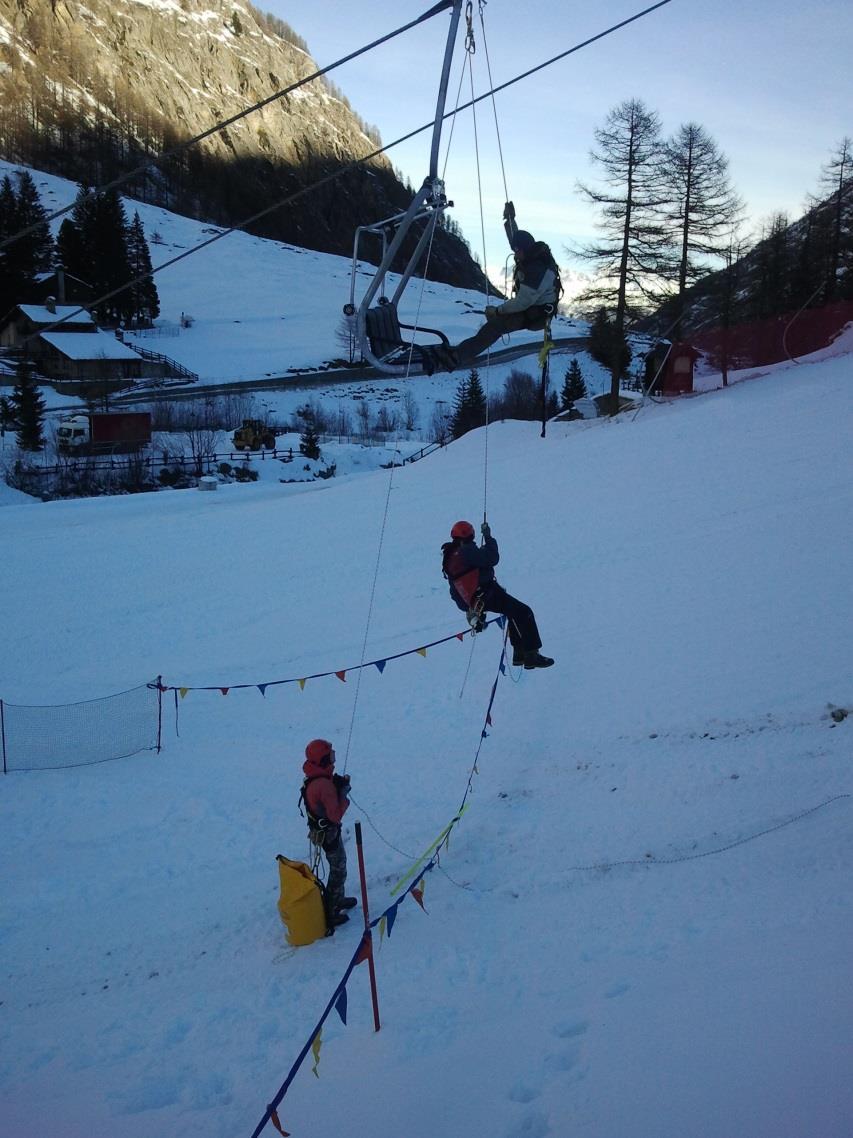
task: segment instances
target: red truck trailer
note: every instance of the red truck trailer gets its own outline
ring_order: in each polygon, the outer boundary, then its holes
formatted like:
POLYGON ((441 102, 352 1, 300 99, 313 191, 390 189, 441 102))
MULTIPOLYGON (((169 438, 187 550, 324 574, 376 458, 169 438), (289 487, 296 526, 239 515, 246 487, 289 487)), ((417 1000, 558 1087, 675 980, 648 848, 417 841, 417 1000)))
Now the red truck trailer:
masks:
POLYGON ((70 454, 129 453, 143 449, 151 444, 151 413, 147 412, 112 411, 108 412, 91 412, 78 414, 61 421, 57 434, 58 450, 70 454))

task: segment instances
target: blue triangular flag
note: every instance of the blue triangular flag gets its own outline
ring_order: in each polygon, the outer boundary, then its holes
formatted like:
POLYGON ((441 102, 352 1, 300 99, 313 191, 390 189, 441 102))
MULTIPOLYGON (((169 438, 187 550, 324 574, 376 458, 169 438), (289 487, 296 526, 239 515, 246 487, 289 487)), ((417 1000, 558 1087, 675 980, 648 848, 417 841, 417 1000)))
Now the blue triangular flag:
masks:
POLYGON ((505 675, 506 673, 506 663, 505 656, 502 656, 499 667, 501 673, 505 675))
POLYGON ((394 905, 387 913, 387 919, 386 934, 390 937, 392 929, 396 919, 397 913, 398 905, 394 905))
POLYGON ((504 630, 506 623, 506 615, 499 615, 497 618, 497 622, 500 628, 504 630))
POLYGON ((265 698, 265 691, 267 684, 258 684, 258 689, 265 698))
POLYGON ((381 674, 383 673, 387 662, 385 659, 380 661, 374 661, 375 665, 381 674))
POLYGON ((484 739, 488 738, 488 734, 484 729, 481 734, 481 738, 484 739))
POLYGON ((347 993, 346 988, 343 988, 335 1003, 335 1008, 339 1015, 343 1024, 346 1026, 347 1020, 347 993))

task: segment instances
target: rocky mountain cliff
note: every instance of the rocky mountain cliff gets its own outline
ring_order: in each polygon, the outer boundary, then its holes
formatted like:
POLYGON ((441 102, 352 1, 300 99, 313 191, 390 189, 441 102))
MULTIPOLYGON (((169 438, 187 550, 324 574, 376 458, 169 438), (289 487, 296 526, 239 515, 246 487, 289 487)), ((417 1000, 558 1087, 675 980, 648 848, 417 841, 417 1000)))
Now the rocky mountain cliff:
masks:
MULTIPOLYGON (((93 185, 99 186, 317 70, 300 37, 282 21, 239 0, 0 0, 0 156, 93 185)), ((364 123, 333 83, 318 79, 137 177, 123 192, 219 224, 234 225, 380 146, 378 132, 364 123)), ((324 251, 351 255, 354 228, 405 207, 412 197, 384 156, 380 157, 250 224, 252 232, 324 251)), ((429 276, 467 287, 482 287, 483 277, 452 220, 437 235, 429 276)))

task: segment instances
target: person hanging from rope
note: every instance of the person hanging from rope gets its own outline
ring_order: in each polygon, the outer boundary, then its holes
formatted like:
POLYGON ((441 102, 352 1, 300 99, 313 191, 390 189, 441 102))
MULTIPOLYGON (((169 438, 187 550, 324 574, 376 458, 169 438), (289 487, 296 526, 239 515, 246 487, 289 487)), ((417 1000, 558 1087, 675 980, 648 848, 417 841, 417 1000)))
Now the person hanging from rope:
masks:
POLYGON ((329 872, 325 890, 325 899, 327 922, 330 928, 343 924, 349 919, 346 911, 357 904, 357 898, 345 896, 347 862, 341 827, 342 820, 349 806, 350 777, 335 773, 335 752, 331 743, 323 739, 314 739, 305 747, 304 778, 300 796, 308 818, 309 837, 313 845, 322 849, 328 862, 329 872))
POLYGON ((558 266, 548 245, 535 239, 529 231, 517 229, 514 203, 508 201, 503 209, 504 228, 515 257, 512 298, 501 305, 485 307, 486 323, 472 336, 455 346, 420 348, 426 374, 444 370, 450 371, 469 367, 480 354, 507 333, 520 330, 544 330, 557 309, 562 288, 558 266))
POLYGON ((451 540, 442 545, 442 571, 449 583, 451 596, 459 608, 466 612, 473 629, 478 632, 482 626, 482 614, 487 611, 506 615, 509 622, 509 637, 513 650, 512 664, 529 670, 553 666, 554 660, 541 654, 542 643, 533 611, 528 605, 507 593, 496 581, 494 570, 499 561, 499 548, 486 521, 481 525, 482 545, 476 546, 474 526, 469 522, 461 519, 451 529, 451 540))

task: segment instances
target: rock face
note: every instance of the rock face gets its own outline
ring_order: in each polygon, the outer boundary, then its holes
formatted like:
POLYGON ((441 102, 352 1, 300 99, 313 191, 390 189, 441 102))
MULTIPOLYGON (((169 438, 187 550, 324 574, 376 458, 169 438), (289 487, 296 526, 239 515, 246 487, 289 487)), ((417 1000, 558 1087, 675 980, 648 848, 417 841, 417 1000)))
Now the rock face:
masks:
MULTIPOLYGON (((303 41, 283 22, 240 0, 0 0, 0 155, 96 186, 169 150, 318 70, 303 41)), ((381 146, 377 131, 363 122, 334 84, 320 78, 264 107, 133 180, 125 193, 224 224, 237 224, 381 146)), ((411 197, 383 155, 251 223, 254 232, 325 251, 350 255, 354 228, 405 207, 411 197)), ((452 223, 438 234, 430 277, 479 288, 484 278, 452 223)))

